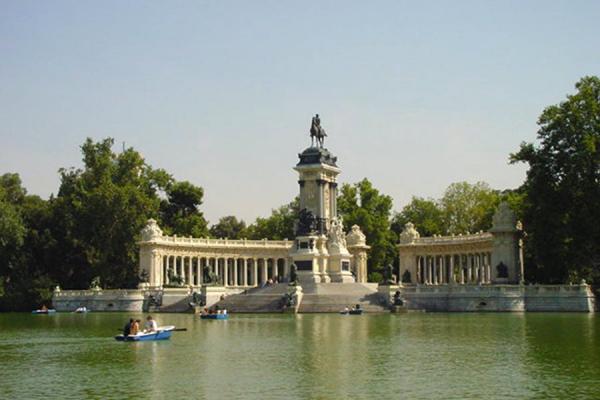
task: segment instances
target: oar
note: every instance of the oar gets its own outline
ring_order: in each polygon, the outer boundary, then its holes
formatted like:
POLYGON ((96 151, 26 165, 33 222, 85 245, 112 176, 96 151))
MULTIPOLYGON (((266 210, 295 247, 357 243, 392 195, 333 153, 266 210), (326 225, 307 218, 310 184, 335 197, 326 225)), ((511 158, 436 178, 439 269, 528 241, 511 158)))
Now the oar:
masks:
MULTIPOLYGON (((172 329, 171 332, 180 332, 187 331, 187 328, 174 328, 176 329, 172 329)), ((124 330, 122 329, 118 329, 116 330, 121 332, 124 330)))

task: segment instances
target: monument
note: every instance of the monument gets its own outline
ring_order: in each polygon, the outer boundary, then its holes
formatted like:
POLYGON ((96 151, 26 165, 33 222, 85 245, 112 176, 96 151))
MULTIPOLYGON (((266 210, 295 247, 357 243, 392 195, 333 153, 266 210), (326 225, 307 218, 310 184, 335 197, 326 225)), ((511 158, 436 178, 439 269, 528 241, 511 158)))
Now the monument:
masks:
POLYGON ((299 173, 300 209, 294 244, 290 252, 290 256, 297 268, 297 279, 301 283, 356 282, 350 270, 352 255, 347 248, 346 237, 343 230, 343 221, 337 214, 337 177, 341 171, 337 165, 337 158, 324 147, 324 138, 327 136, 317 113, 312 119, 310 131, 311 146, 299 154, 299 161, 294 169, 299 173))

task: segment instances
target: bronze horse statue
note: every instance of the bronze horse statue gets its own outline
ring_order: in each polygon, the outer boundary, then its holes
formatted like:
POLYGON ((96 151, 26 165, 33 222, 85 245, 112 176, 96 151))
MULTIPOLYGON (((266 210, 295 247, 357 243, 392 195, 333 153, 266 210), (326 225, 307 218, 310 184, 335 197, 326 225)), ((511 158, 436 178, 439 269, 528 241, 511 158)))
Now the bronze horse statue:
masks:
POLYGON ((319 115, 317 114, 312 118, 310 132, 311 142, 311 146, 314 147, 315 139, 318 146, 322 148, 323 147, 324 139, 327 135, 322 127, 321 127, 319 115))

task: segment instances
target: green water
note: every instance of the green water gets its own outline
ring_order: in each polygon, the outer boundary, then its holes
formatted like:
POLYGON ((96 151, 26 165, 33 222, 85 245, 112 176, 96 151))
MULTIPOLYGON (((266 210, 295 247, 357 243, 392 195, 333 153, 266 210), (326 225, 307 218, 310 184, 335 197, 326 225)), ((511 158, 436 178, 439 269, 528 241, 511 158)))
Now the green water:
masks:
POLYGON ((115 313, 41 315, 0 314, 0 398, 31 399, 113 399, 179 399, 183 398, 212 399, 303 399, 381 398, 398 399, 600 399, 600 317, 590 314, 424 314, 344 316, 334 315, 232 315, 228 321, 202 321, 192 315, 176 314, 157 314, 160 324, 186 327, 189 331, 174 333, 171 340, 162 342, 120 343, 112 338, 130 315, 115 313))

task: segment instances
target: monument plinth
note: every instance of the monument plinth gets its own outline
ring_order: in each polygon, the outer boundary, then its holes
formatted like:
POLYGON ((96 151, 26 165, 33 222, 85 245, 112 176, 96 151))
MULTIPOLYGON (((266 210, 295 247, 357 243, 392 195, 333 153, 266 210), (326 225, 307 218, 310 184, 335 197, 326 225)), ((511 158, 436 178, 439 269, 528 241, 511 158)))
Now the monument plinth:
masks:
POLYGON ((346 248, 345 238, 342 223, 337 214, 337 177, 341 171, 337 165, 337 159, 330 151, 323 147, 325 132, 321 125, 317 114, 313 119, 310 132, 312 140, 311 146, 299 154, 299 162, 294 168, 299 174, 299 196, 300 214, 296 229, 296 235, 295 244, 290 253, 291 257, 297 268, 298 281, 304 283, 355 282, 350 269, 352 256, 346 248))

